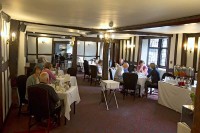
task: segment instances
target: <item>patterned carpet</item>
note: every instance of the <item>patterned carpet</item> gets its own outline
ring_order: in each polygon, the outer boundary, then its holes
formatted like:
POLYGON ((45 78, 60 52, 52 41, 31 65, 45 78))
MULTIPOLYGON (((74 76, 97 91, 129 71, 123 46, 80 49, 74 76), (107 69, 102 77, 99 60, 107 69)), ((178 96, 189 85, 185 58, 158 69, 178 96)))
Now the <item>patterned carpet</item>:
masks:
MULTIPOLYGON (((154 95, 147 98, 137 98, 133 101, 133 96, 127 96, 124 101, 121 92, 117 92, 117 97, 119 105, 119 109, 117 109, 113 99, 109 105, 110 109, 109 111, 106 110, 105 103, 102 103, 99 105, 101 94, 101 87, 90 86, 86 79, 84 82, 82 76, 78 78, 79 89, 81 101, 76 107, 76 115, 73 114, 73 106, 71 113, 71 120, 66 122, 68 123, 64 126, 64 119, 61 119, 61 126, 51 130, 51 133, 62 133, 66 132, 71 133, 176 133, 177 127, 177 123, 180 119, 180 114, 172 110, 162 106, 157 103, 157 96, 154 95)), ((11 112, 5 125, 3 133, 14 133, 18 132, 23 133, 21 132, 27 131, 28 120, 28 116, 23 116, 18 117, 16 107, 11 112)), ((41 127, 34 127, 33 130, 43 129, 41 127)))

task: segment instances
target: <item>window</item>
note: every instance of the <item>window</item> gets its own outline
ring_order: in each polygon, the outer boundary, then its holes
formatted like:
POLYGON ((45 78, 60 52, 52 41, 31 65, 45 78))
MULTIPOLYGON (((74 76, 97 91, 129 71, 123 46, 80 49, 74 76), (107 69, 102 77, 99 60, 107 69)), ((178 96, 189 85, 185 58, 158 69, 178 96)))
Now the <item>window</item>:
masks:
POLYGON ((168 47, 168 39, 166 38, 161 38, 163 39, 157 38, 155 39, 149 39, 148 49, 147 60, 147 64, 154 63, 159 67, 166 67, 167 63, 167 59, 168 47))

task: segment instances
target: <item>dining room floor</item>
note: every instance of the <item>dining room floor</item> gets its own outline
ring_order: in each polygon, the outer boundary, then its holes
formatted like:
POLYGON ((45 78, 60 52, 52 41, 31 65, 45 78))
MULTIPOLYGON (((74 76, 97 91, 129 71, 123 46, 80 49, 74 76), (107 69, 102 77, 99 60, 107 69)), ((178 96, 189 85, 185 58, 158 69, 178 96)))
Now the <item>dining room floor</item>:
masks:
MULTIPOLYGON (((113 98, 109 106, 109 111, 107 111, 104 103, 99 104, 101 97, 101 87, 92 85, 92 87, 87 80, 83 80, 83 74, 78 74, 77 78, 81 100, 79 104, 76 105, 76 114, 73 114, 73 106, 70 107, 72 108, 71 115, 71 120, 64 125, 64 118, 61 119, 61 125, 55 128, 50 131, 52 133, 62 133, 66 132, 71 133, 177 133, 177 124, 180 120, 181 114, 174 111, 163 106, 158 104, 157 99, 157 95, 150 96, 147 98, 144 97, 142 98, 137 97, 134 101, 132 96, 128 95, 123 101, 123 95, 119 92, 116 93, 119 106, 119 109, 117 109, 113 98)), ((28 123, 28 115, 21 115, 20 118, 17 114, 18 108, 13 105, 4 126, 3 133, 24 133, 27 131, 28 123)), ((37 133, 42 133, 41 129, 44 127, 38 127, 38 126, 31 129, 37 133)))

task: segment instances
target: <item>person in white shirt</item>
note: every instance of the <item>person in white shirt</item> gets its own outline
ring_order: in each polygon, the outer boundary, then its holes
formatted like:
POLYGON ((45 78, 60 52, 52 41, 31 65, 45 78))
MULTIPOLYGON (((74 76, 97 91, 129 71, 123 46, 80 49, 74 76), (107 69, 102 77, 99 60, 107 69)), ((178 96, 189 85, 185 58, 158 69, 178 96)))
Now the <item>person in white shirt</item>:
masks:
POLYGON ((114 78, 114 80, 119 81, 123 81, 123 76, 122 76, 124 72, 124 70, 123 66, 121 66, 118 64, 116 64, 116 70, 114 78))

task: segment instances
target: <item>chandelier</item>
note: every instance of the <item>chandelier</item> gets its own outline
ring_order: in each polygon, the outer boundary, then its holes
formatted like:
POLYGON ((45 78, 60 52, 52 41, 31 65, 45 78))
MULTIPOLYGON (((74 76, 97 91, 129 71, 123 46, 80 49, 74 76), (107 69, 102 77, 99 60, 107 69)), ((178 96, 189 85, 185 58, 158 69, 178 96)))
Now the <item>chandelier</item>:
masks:
POLYGON ((104 33, 99 35, 100 39, 107 43, 112 43, 114 39, 115 36, 113 36, 115 35, 110 32, 106 32, 104 33))

